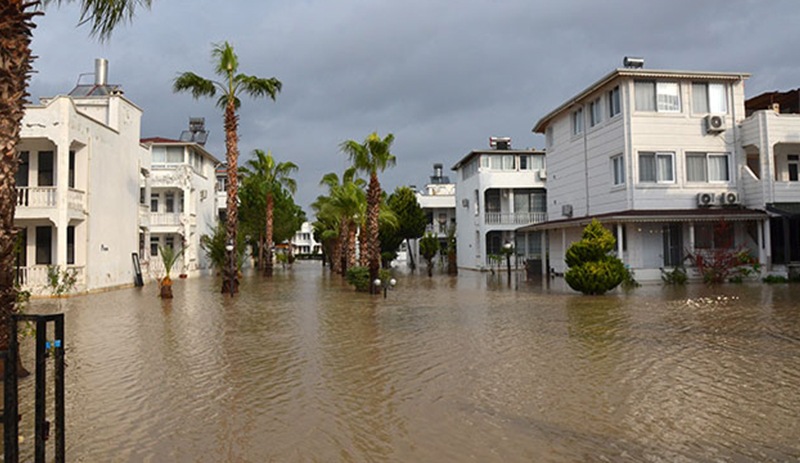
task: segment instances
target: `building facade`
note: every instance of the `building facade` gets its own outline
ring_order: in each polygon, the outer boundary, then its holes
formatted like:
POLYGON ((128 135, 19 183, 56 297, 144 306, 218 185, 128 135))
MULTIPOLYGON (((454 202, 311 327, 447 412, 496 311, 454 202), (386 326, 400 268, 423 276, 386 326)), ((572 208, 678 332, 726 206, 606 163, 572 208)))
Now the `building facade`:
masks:
MULTIPOLYGON (((617 239, 617 254, 635 273, 637 280, 658 280, 662 270, 687 265, 687 255, 727 247, 737 247, 747 251, 768 269, 771 261, 770 222, 765 207, 765 198, 750 195, 755 179, 749 177, 747 145, 754 163, 767 163, 759 148, 745 141, 759 130, 745 119, 744 83, 749 74, 738 73, 672 71, 627 67, 613 71, 539 120, 533 130, 545 135, 548 164, 548 222, 521 228, 519 232, 547 231, 550 269, 558 275, 566 270, 564 256, 569 245, 580 238, 583 227, 596 218, 613 231, 617 239)), ((776 159, 770 152, 765 158, 776 159)))
POLYGON ((547 174, 544 151, 531 149, 521 150, 511 149, 509 138, 490 138, 490 150, 476 150, 469 153, 452 167, 456 174, 455 216, 458 225, 457 242, 457 258, 459 268, 483 270, 496 263, 506 249, 512 247, 517 260, 541 259, 542 241, 539 232, 531 232, 518 236, 514 231, 522 226, 540 223, 547 220, 547 174))
POLYGON ((134 280, 134 268, 132 254, 137 252, 139 177, 142 169, 148 169, 149 153, 139 142, 142 110, 123 96, 120 86, 106 83, 107 63, 103 60, 97 60, 94 82, 77 86, 67 95, 41 99, 39 104, 28 106, 22 122, 21 139, 17 147, 20 163, 16 179, 17 193, 15 224, 19 231, 18 278, 21 287, 37 294, 47 294, 52 289, 48 282, 48 270, 67 272, 76 279, 71 293, 132 284, 134 280))
POLYGON ((182 253, 174 268, 175 274, 186 275, 200 274, 210 270, 210 263, 201 250, 200 239, 202 235, 212 235, 218 219, 215 188, 217 183, 215 171, 219 161, 204 148, 205 132, 201 120, 193 119, 187 136, 182 136, 180 140, 161 138, 142 138, 142 144, 150 149, 151 168, 147 174, 142 176, 139 204, 141 212, 139 230, 140 253, 143 267, 151 277, 157 278, 164 275, 163 264, 159 256, 159 249, 167 246, 182 253))

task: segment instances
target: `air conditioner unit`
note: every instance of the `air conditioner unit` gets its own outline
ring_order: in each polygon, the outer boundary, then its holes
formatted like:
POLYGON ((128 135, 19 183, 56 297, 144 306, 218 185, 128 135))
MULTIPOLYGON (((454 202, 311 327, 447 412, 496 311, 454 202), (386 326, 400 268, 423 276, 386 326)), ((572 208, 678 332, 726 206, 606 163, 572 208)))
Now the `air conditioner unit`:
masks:
POLYGON ((720 133, 725 131, 725 120, 724 116, 720 115, 707 115, 705 118, 706 133, 720 133))
POLYGON ((566 205, 562 205, 562 216, 568 217, 572 217, 573 213, 573 208, 571 204, 564 204, 566 205))
POLYGON ((462 200, 462 207, 468 207, 469 205, 469 199, 465 198, 463 199, 462 200))
POLYGON ((740 201, 738 194, 735 192, 726 192, 721 195, 721 203, 724 205, 739 205, 740 201))
POLYGON ((697 205, 700 207, 707 207, 712 206, 714 202, 715 194, 710 192, 702 192, 697 194, 697 205))
POLYGON ((538 172, 538 178, 543 181, 544 181, 548 178, 547 177, 546 169, 540 169, 538 172))

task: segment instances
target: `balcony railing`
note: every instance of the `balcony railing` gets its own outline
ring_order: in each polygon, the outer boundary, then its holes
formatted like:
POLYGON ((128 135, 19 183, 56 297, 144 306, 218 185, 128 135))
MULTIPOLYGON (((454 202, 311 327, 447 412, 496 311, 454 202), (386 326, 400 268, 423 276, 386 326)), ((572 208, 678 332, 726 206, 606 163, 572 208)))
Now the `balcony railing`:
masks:
MULTIPOLYGON (((57 187, 17 187, 17 207, 22 208, 54 208, 58 207, 58 194, 57 187)), ((70 210, 82 212, 85 208, 85 194, 83 191, 70 188, 67 192, 67 205, 70 210)))
POLYGON ((17 207, 44 208, 49 208, 56 207, 57 201, 57 192, 56 187, 17 187, 17 207))
POLYGON ((182 223, 181 219, 182 213, 150 213, 150 226, 166 226, 181 225, 182 223))
MULTIPOLYGON (((44 265, 33 265, 35 266, 19 267, 17 270, 16 278, 22 288, 29 290, 36 294, 47 294, 50 290, 50 281, 48 275, 48 269, 52 266, 44 265)), ((75 286, 72 291, 80 291, 86 288, 85 266, 78 266, 68 265, 65 270, 75 277, 75 286)))
POLYGON ((547 220, 547 216, 546 212, 519 212, 513 213, 491 212, 485 212, 485 224, 490 225, 523 225, 543 222, 547 220))

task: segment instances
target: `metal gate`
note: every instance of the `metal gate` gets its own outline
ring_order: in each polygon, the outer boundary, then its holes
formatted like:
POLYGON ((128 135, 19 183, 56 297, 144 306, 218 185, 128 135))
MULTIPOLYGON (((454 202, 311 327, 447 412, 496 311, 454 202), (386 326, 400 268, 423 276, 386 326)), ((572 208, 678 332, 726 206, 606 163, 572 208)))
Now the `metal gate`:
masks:
POLYGON ((18 403, 18 375, 17 366, 19 353, 18 336, 18 322, 32 322, 35 326, 35 347, 36 351, 35 364, 34 459, 36 463, 45 463, 46 444, 50 436, 50 421, 46 418, 47 406, 47 359, 54 359, 54 411, 55 463, 65 463, 65 442, 64 333, 64 314, 42 315, 34 315, 14 314, 11 319, 9 337, 9 347, 7 351, 1 351, 0 356, 4 363, 4 406, 2 416, 4 431, 4 463, 19 463, 19 421, 20 417, 18 403), (48 328, 50 324, 54 325, 53 340, 48 340, 48 328))

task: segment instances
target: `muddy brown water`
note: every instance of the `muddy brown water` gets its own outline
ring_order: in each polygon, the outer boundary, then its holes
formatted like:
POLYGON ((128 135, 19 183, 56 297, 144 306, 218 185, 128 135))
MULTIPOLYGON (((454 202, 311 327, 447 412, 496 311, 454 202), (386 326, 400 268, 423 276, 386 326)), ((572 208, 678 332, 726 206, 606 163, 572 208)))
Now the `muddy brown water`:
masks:
MULTIPOLYGON (((67 378, 67 459, 80 462, 176 461, 197 462, 530 462, 621 461, 642 462, 797 461, 800 455, 800 286, 748 284, 717 288, 648 286, 600 297, 585 297, 567 291, 561 282, 506 280, 505 276, 466 272, 457 277, 398 275, 399 285, 385 298, 357 294, 314 262, 302 262, 268 280, 249 275, 235 299, 218 294, 219 283, 211 277, 176 281, 173 301, 160 301, 155 285, 60 300, 34 300, 29 312, 66 312, 67 378)), ((21 384, 25 456, 32 442, 32 379, 21 384)))

